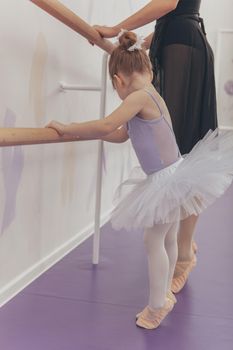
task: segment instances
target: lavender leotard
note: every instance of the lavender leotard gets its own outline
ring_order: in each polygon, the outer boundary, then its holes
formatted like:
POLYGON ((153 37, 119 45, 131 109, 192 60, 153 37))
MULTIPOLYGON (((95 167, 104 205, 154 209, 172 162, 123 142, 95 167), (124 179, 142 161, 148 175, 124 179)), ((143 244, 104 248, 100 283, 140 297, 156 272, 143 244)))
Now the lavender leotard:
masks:
POLYGON ((144 172, 148 175, 158 171, 176 162, 181 157, 172 128, 166 118, 156 98, 148 90, 143 90, 150 95, 160 110, 161 116, 158 118, 151 120, 142 119, 139 114, 137 115, 127 122, 127 128, 129 137, 131 141, 139 162, 144 172))

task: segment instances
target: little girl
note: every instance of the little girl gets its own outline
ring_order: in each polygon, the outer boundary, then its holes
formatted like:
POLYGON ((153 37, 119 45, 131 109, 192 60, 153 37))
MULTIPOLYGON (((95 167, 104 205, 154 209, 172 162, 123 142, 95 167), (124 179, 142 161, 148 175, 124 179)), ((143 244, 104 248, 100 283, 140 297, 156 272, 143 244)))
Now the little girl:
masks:
POLYGON ((148 257, 149 273, 149 304, 136 317, 136 324, 141 327, 149 329, 157 328, 161 322, 172 309, 176 301, 171 291, 172 278, 177 258, 177 234, 180 220, 184 219, 191 215, 198 215, 228 188, 232 181, 233 167, 233 138, 231 132, 223 132, 216 130, 207 134, 193 149, 185 158, 181 157, 172 128, 170 116, 164 101, 151 84, 152 78, 151 64, 146 53, 142 48, 142 40, 131 32, 121 31, 119 38, 119 46, 115 48, 111 55, 109 63, 109 71, 113 85, 123 102, 119 107, 103 120, 98 120, 81 123, 73 123, 66 125, 53 121, 47 126, 54 129, 61 135, 69 135, 82 139, 100 139, 111 142, 123 142, 130 138, 144 174, 143 178, 127 181, 126 184, 131 184, 130 189, 116 207, 112 216, 113 227, 120 229, 145 228, 144 240, 148 257))

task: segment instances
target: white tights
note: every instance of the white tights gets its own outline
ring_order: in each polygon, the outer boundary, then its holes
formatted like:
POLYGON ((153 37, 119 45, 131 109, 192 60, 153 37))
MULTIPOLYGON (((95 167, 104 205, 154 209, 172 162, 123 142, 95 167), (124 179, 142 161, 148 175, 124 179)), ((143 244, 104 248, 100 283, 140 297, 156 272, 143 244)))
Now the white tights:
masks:
POLYGON ((177 250, 177 234, 179 226, 178 221, 177 223, 167 224, 158 224, 152 227, 145 230, 144 241, 148 257, 149 279, 149 302, 148 304, 151 309, 156 309, 164 306, 165 302, 165 298, 167 293, 171 288, 171 284, 177 258, 178 251, 177 250))

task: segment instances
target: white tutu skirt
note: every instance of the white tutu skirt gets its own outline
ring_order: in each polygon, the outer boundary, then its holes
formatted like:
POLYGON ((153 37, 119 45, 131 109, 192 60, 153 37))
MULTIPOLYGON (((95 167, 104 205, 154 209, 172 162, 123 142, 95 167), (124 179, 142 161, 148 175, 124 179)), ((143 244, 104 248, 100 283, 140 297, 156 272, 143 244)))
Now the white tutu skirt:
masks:
POLYGON ((124 228, 128 230, 138 228, 145 228, 154 226, 156 224, 162 224, 176 222, 184 219, 191 215, 198 215, 224 193, 231 183, 233 178, 233 132, 216 129, 215 131, 209 131, 205 137, 195 145, 191 152, 171 165, 157 172, 147 175, 139 167, 134 170, 133 177, 121 184, 117 191, 117 204, 112 214, 111 220, 112 226, 116 229, 124 228))

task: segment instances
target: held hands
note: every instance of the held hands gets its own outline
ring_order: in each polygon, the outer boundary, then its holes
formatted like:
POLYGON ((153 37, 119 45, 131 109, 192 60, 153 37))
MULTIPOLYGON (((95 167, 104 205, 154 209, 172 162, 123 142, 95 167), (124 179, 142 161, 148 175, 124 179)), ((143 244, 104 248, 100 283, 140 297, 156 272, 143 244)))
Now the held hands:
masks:
POLYGON ((97 30, 102 37, 107 38, 111 38, 117 36, 119 31, 116 27, 112 27, 104 26, 94 25, 93 28, 97 30))
MULTIPOLYGON (((110 27, 97 25, 94 25, 93 28, 99 33, 102 38, 110 38, 114 37, 118 35, 119 30, 114 27, 110 27)), ((94 46, 94 43, 90 41, 89 42, 90 44, 94 46)), ((115 45, 114 46, 115 48, 115 45)))
MULTIPOLYGON (((104 26, 94 25, 93 27, 100 35, 102 39, 106 38, 110 38, 114 37, 118 35, 119 30, 114 27, 108 27, 104 26)), ((118 46, 117 43, 111 43, 109 40, 108 45, 108 50, 107 50, 110 55, 117 46, 118 46)), ((95 44, 95 43, 89 40, 88 41, 93 47, 95 44)))
POLYGON ((49 128, 51 128, 55 130, 60 136, 63 136, 65 132, 65 124, 63 124, 59 122, 55 121, 52 121, 44 127, 49 128))

